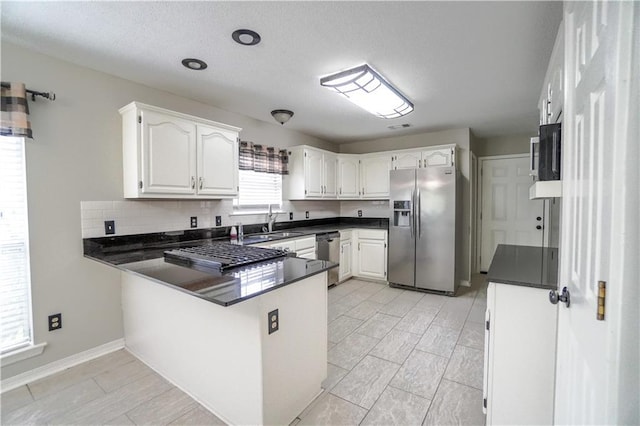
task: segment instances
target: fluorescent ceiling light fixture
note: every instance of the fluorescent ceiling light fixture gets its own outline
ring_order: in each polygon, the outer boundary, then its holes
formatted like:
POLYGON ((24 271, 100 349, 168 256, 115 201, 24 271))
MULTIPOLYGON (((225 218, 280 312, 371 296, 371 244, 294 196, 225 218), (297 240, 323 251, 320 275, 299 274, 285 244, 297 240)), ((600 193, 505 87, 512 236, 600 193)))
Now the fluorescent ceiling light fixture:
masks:
POLYGON ((414 108, 412 103, 396 89, 392 86, 379 74, 366 64, 325 77, 319 81, 322 86, 332 89, 345 96, 348 100, 369 112, 381 118, 396 118, 409 114, 414 108))

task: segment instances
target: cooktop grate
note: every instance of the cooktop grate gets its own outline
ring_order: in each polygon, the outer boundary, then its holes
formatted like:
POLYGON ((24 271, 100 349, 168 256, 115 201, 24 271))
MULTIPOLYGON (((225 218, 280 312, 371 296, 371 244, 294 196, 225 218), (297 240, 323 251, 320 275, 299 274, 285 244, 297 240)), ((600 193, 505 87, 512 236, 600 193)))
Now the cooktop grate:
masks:
POLYGON ((222 271, 241 266, 287 256, 286 252, 282 250, 236 245, 223 242, 214 242, 207 244, 193 247, 173 249, 164 252, 165 261, 183 266, 203 266, 216 269, 222 271))

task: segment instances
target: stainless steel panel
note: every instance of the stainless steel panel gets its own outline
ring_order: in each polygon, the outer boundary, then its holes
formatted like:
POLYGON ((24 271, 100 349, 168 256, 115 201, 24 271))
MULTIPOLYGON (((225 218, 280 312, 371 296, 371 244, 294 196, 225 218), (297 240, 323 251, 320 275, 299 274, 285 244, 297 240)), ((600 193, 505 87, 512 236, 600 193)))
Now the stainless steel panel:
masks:
MULTIPOLYGON (((326 260, 335 263, 339 263, 340 259, 340 239, 339 232, 321 235, 317 235, 316 240, 316 244, 317 258, 320 260, 326 260)), ((338 283, 339 273, 339 268, 333 268, 328 271, 328 286, 338 283)))
POLYGON ((447 292, 454 292, 456 288, 456 275, 455 271, 456 251, 456 211, 459 207, 457 194, 456 171, 453 167, 435 167, 429 168, 417 169, 417 185, 418 200, 416 204, 417 215, 416 244, 416 266, 415 271, 416 287, 426 289, 447 292))
POLYGON ((413 286, 415 285, 415 241, 413 236, 414 226, 414 217, 413 213, 415 193, 415 169, 404 169, 390 171, 390 216, 388 241, 389 245, 388 250, 388 280, 392 283, 413 286), (408 220, 409 226, 394 226, 394 201, 401 201, 411 201, 411 209, 408 220))

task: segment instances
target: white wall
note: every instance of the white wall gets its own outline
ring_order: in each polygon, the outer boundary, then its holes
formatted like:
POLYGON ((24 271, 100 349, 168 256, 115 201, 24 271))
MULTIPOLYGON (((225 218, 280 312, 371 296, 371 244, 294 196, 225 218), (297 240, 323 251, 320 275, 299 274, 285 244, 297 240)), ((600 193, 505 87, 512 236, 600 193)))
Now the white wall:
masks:
MULTIPOLYGON (((472 136, 469 128, 442 131, 357 142, 340 145, 340 153, 365 153, 424 147, 447 144, 458 144, 457 163, 462 175, 462 212, 463 216, 462 225, 462 246, 463 256, 459 260, 462 266, 460 272, 462 279, 470 280, 470 266, 471 222, 471 215, 470 184, 471 180, 470 173, 470 152, 472 136)), ((382 215, 384 206, 371 204, 371 202, 361 202, 365 209, 372 212, 378 217, 389 217, 388 204, 386 208, 386 214, 382 215)), ((353 211, 357 209, 357 205, 352 202, 341 202, 341 211, 344 216, 353 216, 353 211)))
MULTIPOLYGON (((336 151, 334 144, 292 131, 275 123, 262 122, 158 90, 65 62, 3 42, 1 71, 3 81, 21 81, 34 90, 54 91, 58 97, 55 103, 40 99, 30 104, 34 140, 29 140, 26 147, 34 333, 35 343, 48 342, 43 355, 1 368, 2 377, 6 378, 123 337, 119 276, 117 270, 82 257, 81 201, 122 201, 122 167, 121 124, 118 109, 132 101, 138 101, 244 128, 241 138, 279 147, 306 144, 336 151), (52 332, 47 331, 47 316, 58 312, 63 314, 63 329, 52 332)), ((329 211, 339 212, 339 205, 335 201, 329 211)), ((315 210, 324 210, 319 204, 315 210)))
POLYGON ((479 157, 483 156, 506 155, 528 153, 529 151, 530 138, 536 136, 532 134, 524 134, 520 135, 515 135, 489 138, 485 139, 477 139, 472 150, 479 157))

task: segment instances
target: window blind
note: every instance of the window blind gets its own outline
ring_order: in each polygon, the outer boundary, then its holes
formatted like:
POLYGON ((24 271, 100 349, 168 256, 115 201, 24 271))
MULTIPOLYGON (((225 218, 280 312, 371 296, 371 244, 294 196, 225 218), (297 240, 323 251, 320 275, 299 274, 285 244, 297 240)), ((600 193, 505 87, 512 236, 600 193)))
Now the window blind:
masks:
POLYGON ((258 172, 247 170, 239 170, 239 197, 233 201, 236 206, 262 206, 270 204, 280 205, 282 198, 282 177, 278 174, 258 172))
POLYGON ((28 227, 24 138, 0 137, 0 297, 0 352, 5 353, 30 344, 32 339, 31 325, 30 276, 28 238, 28 227))

